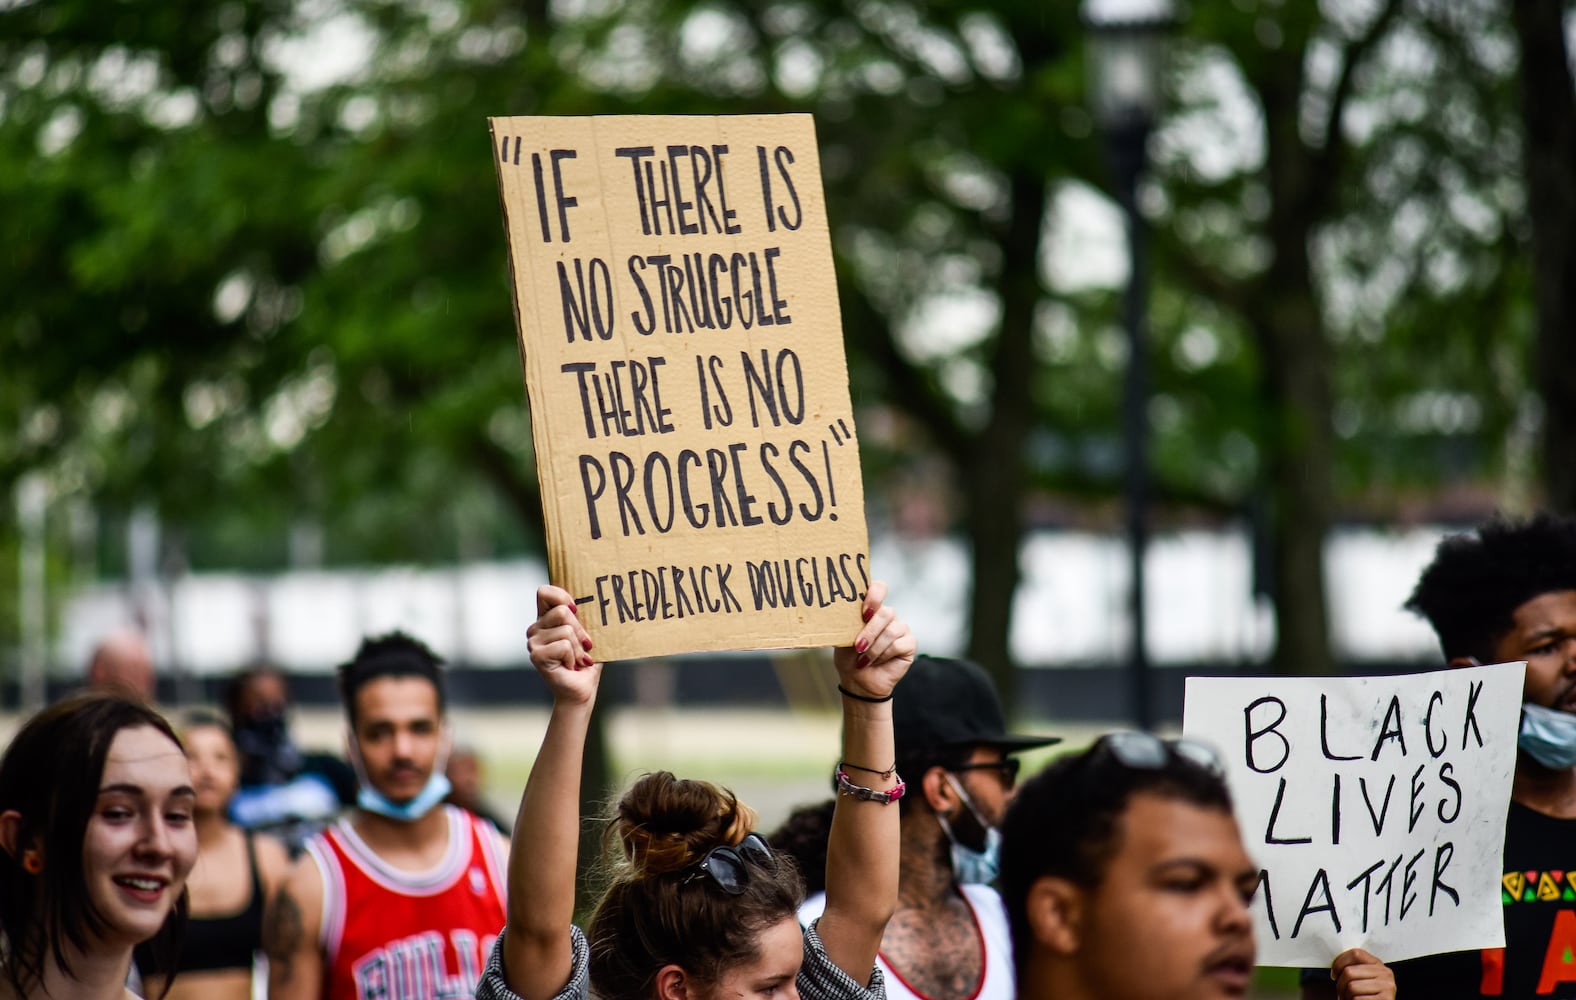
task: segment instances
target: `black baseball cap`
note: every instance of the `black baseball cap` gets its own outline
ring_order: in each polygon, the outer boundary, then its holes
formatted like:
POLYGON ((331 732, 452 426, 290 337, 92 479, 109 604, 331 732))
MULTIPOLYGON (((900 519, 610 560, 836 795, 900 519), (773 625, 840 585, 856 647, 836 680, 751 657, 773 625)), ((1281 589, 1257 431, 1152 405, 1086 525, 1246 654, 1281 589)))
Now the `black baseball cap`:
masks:
POLYGON ((940 749, 988 746, 1008 754, 1062 742, 1059 737, 1017 735, 1006 733, 1004 715, 994 685, 982 666, 967 660, 919 655, 894 691, 893 709, 896 750, 900 758, 923 754, 940 749))

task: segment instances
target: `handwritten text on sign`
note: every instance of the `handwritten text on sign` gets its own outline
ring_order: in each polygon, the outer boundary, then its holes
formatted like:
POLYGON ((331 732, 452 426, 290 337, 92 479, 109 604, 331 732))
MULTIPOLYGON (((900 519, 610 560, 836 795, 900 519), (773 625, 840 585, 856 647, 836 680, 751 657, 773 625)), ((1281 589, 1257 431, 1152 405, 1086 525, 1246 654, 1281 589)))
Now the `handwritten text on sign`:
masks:
POLYGON ((1260 964, 1325 967, 1344 949, 1361 946, 1387 961, 1450 951, 1503 945, 1500 864, 1516 747, 1524 665, 1518 663, 1400 676, 1344 678, 1187 678, 1183 730, 1223 751, 1243 840, 1264 874, 1254 907, 1260 964))
POLYGON ((862 487, 816 143, 809 115, 720 117, 491 118, 553 580, 574 595, 600 658, 611 659, 709 649, 847 644, 860 624, 859 604, 869 583, 862 487))

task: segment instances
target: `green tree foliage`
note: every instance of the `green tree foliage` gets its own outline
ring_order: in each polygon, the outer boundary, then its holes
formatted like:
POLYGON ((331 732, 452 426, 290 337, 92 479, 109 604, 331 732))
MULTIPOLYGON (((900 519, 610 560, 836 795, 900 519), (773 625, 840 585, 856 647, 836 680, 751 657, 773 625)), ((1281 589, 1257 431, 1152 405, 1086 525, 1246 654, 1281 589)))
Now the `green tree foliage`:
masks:
MULTIPOLYGON (((1061 273, 1070 227, 1106 181, 1098 135, 1084 108, 1082 46, 1074 5, 1028 2, 589 0, 555 3, 246 0, 102 4, 10 1, 0 12, 0 482, 47 468, 56 496, 87 496, 108 513, 152 500, 184 532, 192 565, 280 566, 291 524, 321 525, 329 562, 449 559, 539 546, 540 517, 485 118, 490 115, 813 111, 817 120, 856 403, 866 424, 873 518, 890 520, 908 485, 934 491, 940 467, 974 551, 970 650, 1012 690, 1008 638, 1018 543, 1027 524, 1101 521, 1121 478, 1116 412, 1122 363, 1112 289, 1061 273)), ((1154 326, 1154 455, 1164 508, 1219 518, 1265 508, 1286 669, 1329 668, 1319 547, 1337 510, 1371 507, 1387 486, 1420 490, 1501 470, 1519 420, 1528 322, 1521 192, 1510 122, 1511 28, 1496 4, 1414 0, 1353 5, 1240 1, 1195 5, 1181 41, 1175 118, 1155 139, 1155 177, 1145 197, 1160 234, 1154 326)))
POLYGON ((1255 350, 1257 478, 1267 513, 1268 582, 1276 600, 1279 668, 1296 673, 1331 672, 1321 548, 1339 509, 1394 515, 1409 486, 1457 482, 1481 476, 1504 458, 1503 445, 1522 383, 1525 324, 1517 305, 1525 280, 1515 260, 1522 226, 1506 119, 1506 24, 1484 5, 1386 1, 1366 5, 1247 3, 1200 8, 1191 22, 1181 78, 1182 106, 1162 137, 1159 176, 1167 248, 1164 268, 1183 292, 1224 310, 1255 350))

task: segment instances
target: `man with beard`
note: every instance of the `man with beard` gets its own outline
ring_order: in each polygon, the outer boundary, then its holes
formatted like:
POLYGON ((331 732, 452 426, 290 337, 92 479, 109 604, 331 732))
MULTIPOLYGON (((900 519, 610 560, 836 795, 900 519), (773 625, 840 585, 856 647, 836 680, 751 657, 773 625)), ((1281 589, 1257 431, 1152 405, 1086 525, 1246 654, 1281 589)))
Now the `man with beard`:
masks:
MULTIPOLYGON (((1001 890, 1011 925, 1019 997, 1023 1000, 1215 1000, 1246 997, 1252 981, 1256 948, 1249 906, 1259 884, 1259 870, 1244 849, 1223 778, 1210 750, 1190 741, 1165 742, 1147 733, 1108 734, 1081 754, 1062 758, 1025 784, 1015 797, 1003 824, 1001 890)), ((1397 991, 1389 970, 1369 953, 1354 948, 1338 957, 1330 972, 1341 1000, 1394 1000, 1397 991)))
POLYGON ((349 726, 349 752, 361 785, 354 811, 308 841, 305 853, 270 906, 265 925, 265 945, 270 963, 270 996, 278 1000, 369 1000, 431 1000, 472 995, 504 918, 508 845, 490 824, 442 801, 450 789, 443 767, 452 740, 445 721, 441 661, 422 643, 398 632, 363 642, 354 659, 339 668, 339 684, 349 726))
MULTIPOLYGON (((902 799, 899 903, 883 936, 878 957, 889 1000, 1011 1000, 1014 994, 1009 935, 1000 897, 993 887, 999 863, 999 827, 1020 768, 1015 753, 1059 742, 1058 738, 1009 735, 995 687, 982 667, 968 661, 918 655, 901 686, 894 693, 895 771, 908 779, 908 792, 902 799)), ((800 908, 800 924, 808 926, 824 909, 825 895, 817 892, 800 908)))
MULTIPOLYGON (((1576 998, 1576 713, 1576 521, 1544 514, 1526 521, 1497 519, 1440 542, 1432 563, 1424 570, 1406 606, 1431 622, 1450 666, 1527 661, 1518 755, 1506 824, 1502 884, 1505 948, 1431 956, 1395 964, 1396 979, 1406 996, 1431 998, 1529 997, 1576 998)), ((1304 1000, 1321 1000, 1331 995, 1327 980, 1304 975, 1304 1000)))

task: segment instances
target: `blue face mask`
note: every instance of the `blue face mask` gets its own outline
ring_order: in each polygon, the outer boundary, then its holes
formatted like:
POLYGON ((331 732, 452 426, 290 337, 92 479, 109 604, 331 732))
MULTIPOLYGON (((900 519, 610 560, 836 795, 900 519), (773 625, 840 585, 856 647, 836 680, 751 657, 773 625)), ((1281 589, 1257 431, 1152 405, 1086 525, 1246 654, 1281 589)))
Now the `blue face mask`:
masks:
POLYGON ((446 798, 451 789, 451 783, 441 769, 435 769, 427 783, 417 795, 405 803, 395 803, 364 781, 358 791, 357 804, 363 810, 398 821, 413 822, 423 817, 446 798))
POLYGON ((947 780, 984 833, 984 843, 980 849, 971 848, 959 842, 946 819, 938 813, 936 817, 950 843, 950 856, 955 881, 959 884, 991 885, 995 882, 999 874, 1001 837, 999 830, 984 820, 968 795, 951 774, 946 774, 947 780))
POLYGON ((357 806, 368 812, 401 822, 413 822, 422 818, 447 797, 452 787, 445 773, 449 749, 448 733, 445 729, 432 773, 421 791, 404 803, 396 803, 377 790, 368 779, 354 735, 349 739, 350 757, 359 782, 357 806))
POLYGON ((1567 770, 1576 766, 1576 715, 1529 703, 1523 705, 1517 746, 1545 768, 1552 770, 1567 770))

